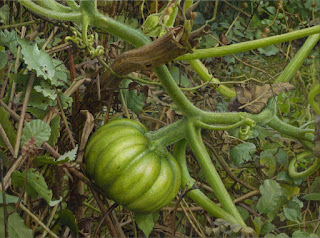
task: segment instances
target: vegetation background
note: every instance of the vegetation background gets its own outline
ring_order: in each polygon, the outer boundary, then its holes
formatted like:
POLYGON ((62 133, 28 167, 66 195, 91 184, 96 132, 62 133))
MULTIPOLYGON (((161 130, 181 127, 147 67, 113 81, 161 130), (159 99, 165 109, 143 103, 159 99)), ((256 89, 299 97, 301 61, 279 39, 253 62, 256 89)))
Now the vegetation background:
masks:
MULTIPOLYGON (((111 236, 104 215, 113 201, 100 199, 94 187, 86 179, 77 161, 82 158, 90 124, 97 128, 112 118, 129 117, 140 121, 152 131, 178 120, 181 116, 157 81, 152 71, 136 72, 126 79, 108 100, 97 106, 100 95, 84 101, 87 87, 94 81, 99 80, 103 67, 96 58, 91 58, 87 51, 79 49, 76 45, 65 41, 65 37, 73 34, 68 23, 62 23, 41 17, 27 10, 16 1, 0 1, 0 132, 2 136, 0 140, 0 179, 2 187, 9 186, 0 196, 0 237, 4 237, 4 225, 8 226, 10 237, 81 236, 111 236), (32 85, 29 71, 39 74, 49 70, 42 65, 51 65, 55 72, 48 81, 36 76, 32 85), (94 111, 92 116, 85 110, 94 111)), ((292 138, 285 137, 267 127, 257 127, 246 143, 236 137, 236 131, 209 131, 204 133, 204 141, 227 188, 247 224, 254 228, 258 235, 266 237, 320 237, 320 182, 319 171, 306 179, 292 179, 288 174, 288 164, 295 154, 301 151, 302 145, 292 138)), ((194 10, 194 30, 209 23, 211 33, 201 38, 198 49, 237 43, 281 34, 319 24, 320 20, 320 2, 316 0, 290 1, 232 1, 220 0, 217 5, 215 1, 201 1, 194 10)), ((139 237, 149 232, 152 237, 172 236, 181 237, 203 237, 238 236, 237 232, 231 224, 215 218, 184 196, 186 191, 181 191, 176 200, 162 210, 152 221, 148 220, 138 229, 133 213, 120 207, 112 207, 111 222, 127 236, 139 237)), ((305 38, 242 53, 202 60, 212 75, 232 88, 232 83, 254 82, 260 85, 267 84, 279 75, 302 45, 305 38)), ((319 42, 291 82, 296 89, 278 95, 278 117, 293 126, 314 128, 315 114, 308 103, 307 96, 310 89, 320 83, 320 52, 319 42)), ((190 100, 199 108, 212 111, 224 112, 230 110, 230 101, 216 92, 215 85, 204 83, 185 61, 173 61, 168 64, 171 74, 190 100)), ((140 28, 151 37, 157 38, 160 25, 146 28, 144 24, 148 16, 160 12, 168 2, 159 0, 147 1, 98 1, 98 10, 134 28, 140 28)), ((109 64, 121 53, 131 49, 130 45, 115 37, 92 28, 96 45, 102 45, 105 49, 104 59, 109 64)), ((215 199, 193 155, 189 152, 187 159, 191 174, 197 181, 197 186, 211 198, 215 199)), ((184 24, 181 15, 175 25, 184 24)))

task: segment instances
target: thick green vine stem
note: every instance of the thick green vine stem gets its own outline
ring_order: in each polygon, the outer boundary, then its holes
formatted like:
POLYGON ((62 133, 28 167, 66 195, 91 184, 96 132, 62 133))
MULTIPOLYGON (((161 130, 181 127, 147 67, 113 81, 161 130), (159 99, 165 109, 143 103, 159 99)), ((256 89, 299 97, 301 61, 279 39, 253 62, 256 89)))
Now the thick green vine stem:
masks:
POLYGON ((308 95, 308 101, 314 111, 319 115, 320 115, 320 108, 319 104, 315 101, 315 97, 319 94, 320 94, 320 84, 317 84, 317 85, 313 87, 310 91, 308 95))
POLYGON ((290 176, 293 178, 305 178, 311 175, 315 172, 320 168, 320 158, 315 158, 315 160, 311 166, 305 170, 300 172, 297 171, 296 166, 297 166, 296 163, 298 161, 302 162, 305 159, 314 157, 312 153, 313 152, 307 151, 300 154, 296 157, 292 159, 289 165, 288 171, 290 176))
POLYGON ((284 71, 281 74, 276 80, 276 82, 287 82, 292 78, 293 78, 305 59, 309 54, 310 52, 314 47, 320 39, 320 34, 315 34, 308 37, 308 38, 303 45, 295 55, 294 57, 286 67, 284 71))
MULTIPOLYGON (((199 59, 194 59, 196 60, 188 60, 188 62, 195 72, 199 74, 199 75, 202 79, 203 80, 207 82, 210 81, 217 83, 221 82, 220 81, 212 76, 208 71, 208 70, 205 66, 199 59)), ((224 85, 221 85, 216 88, 216 90, 217 92, 226 97, 230 99, 236 96, 235 90, 232 88, 228 88, 228 87, 224 85)))
POLYGON ((221 204, 224 209, 229 213, 237 220, 237 224, 244 226, 246 225, 227 191, 223 183, 212 162, 204 144, 203 143, 200 129, 196 129, 194 122, 195 121, 189 120, 187 126, 186 137, 196 158, 204 172, 206 179, 214 191, 214 192, 221 204))
POLYGON ((238 224, 238 221, 234 217, 212 201, 203 193, 198 189, 193 189, 194 182, 189 173, 186 162, 186 157, 185 153, 187 142, 185 139, 179 141, 174 145, 173 154, 180 166, 182 179, 181 180, 181 187, 182 191, 188 190, 187 195, 189 197, 197 203, 198 205, 202 207, 213 216, 224 219, 235 224, 238 224))
MULTIPOLYGON (((81 13, 79 12, 67 12, 52 10, 54 9, 50 8, 43 7, 35 3, 30 0, 19 0, 21 4, 32 11, 36 13, 50 18, 59 20, 64 21, 71 21, 78 22, 78 24, 81 20, 81 13)), ((44 1, 39 1, 42 2, 46 2, 44 1)))
POLYGON ((213 57, 218 57, 238 53, 247 51, 271 45, 289 41, 320 33, 320 25, 312 27, 292 32, 286 33, 281 35, 273 36, 256 40, 245 42, 224 46, 213 48, 194 50, 193 53, 177 57, 175 60, 186 60, 201 59, 213 57))

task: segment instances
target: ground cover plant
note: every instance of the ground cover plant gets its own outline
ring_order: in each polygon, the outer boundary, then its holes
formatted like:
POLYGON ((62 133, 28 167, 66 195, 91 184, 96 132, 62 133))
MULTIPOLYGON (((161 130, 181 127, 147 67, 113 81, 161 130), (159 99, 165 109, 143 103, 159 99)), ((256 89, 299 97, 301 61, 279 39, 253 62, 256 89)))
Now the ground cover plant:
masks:
POLYGON ((19 237, 101 236, 124 237, 152 236, 249 237, 318 237, 320 233, 319 225, 320 109, 318 95, 320 91, 319 48, 320 30, 319 19, 320 5, 316 0, 296 1, 119 1, 42 1, 20 0, 2 2, 0 10, 0 68, 1 80, 0 103, 1 189, 0 202, 0 236, 19 237))

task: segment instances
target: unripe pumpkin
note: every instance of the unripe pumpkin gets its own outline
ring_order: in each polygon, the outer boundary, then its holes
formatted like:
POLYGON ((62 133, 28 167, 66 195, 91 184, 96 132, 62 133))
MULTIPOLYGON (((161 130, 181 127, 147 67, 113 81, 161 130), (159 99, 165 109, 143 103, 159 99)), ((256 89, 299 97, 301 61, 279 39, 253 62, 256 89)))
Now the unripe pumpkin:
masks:
POLYGON ((134 212, 145 213, 150 213, 158 210, 169 203, 177 195, 181 181, 181 175, 180 168, 178 164, 171 154, 166 151, 162 152, 150 144, 148 140, 145 136, 147 129, 140 123, 136 121, 127 119, 122 119, 113 121, 99 128, 91 137, 86 148, 85 155, 85 162, 87 173, 96 184, 105 191, 108 197, 117 203, 134 212))

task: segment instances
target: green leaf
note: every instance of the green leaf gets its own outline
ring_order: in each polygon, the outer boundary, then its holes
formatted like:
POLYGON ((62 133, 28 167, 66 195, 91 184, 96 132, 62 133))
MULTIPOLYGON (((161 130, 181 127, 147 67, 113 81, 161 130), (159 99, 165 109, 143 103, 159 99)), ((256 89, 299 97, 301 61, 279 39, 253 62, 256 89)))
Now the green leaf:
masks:
POLYGON ((76 219, 74 215, 71 211, 67 209, 63 209, 60 214, 59 219, 60 217, 60 223, 68 226, 71 230, 77 237, 79 230, 76 220, 76 219))
POLYGON ((245 142, 234 147, 230 150, 230 157, 232 161, 235 165, 241 165, 246 162, 251 160, 252 155, 255 153, 256 149, 256 148, 255 144, 249 142, 245 142))
POLYGON ((276 170, 276 162, 274 154, 273 156, 274 151, 273 149, 269 149, 261 152, 260 157, 260 165, 264 167, 269 178, 271 178, 274 174, 276 170))
POLYGON ((74 161, 76 158, 78 148, 77 144, 76 146, 77 147, 72 150, 68 152, 67 152, 59 157, 57 160, 57 162, 61 162, 59 163, 63 162, 74 161))
POLYGON ((27 64, 29 69, 34 70, 37 72, 37 76, 41 76, 45 79, 49 79, 50 80, 54 77, 55 71, 55 70, 52 59, 48 53, 47 53, 43 50, 39 50, 36 43, 31 42, 24 39, 18 38, 17 39, 18 42, 21 46, 21 52, 22 52, 25 63, 27 64))
MULTIPOLYGON (((0 123, 2 126, 12 146, 13 147, 14 147, 16 139, 16 135, 15 130, 11 121, 9 120, 10 116, 8 112, 2 107, 0 107, 0 123)), ((0 137, 0 146, 7 148, 1 136, 0 137)))
POLYGON ((292 238, 310 238, 310 235, 306 232, 298 230, 294 231, 292 234, 292 238))
POLYGON ((276 181, 267 179, 264 182, 260 187, 260 192, 262 196, 259 199, 257 204, 257 208, 259 212, 259 213, 264 214, 271 212, 273 212, 277 205, 281 197, 282 193, 282 189, 278 183, 276 181))
POLYGON ((258 51, 262 54, 267 55, 265 56, 270 56, 275 55, 279 53, 279 49, 274 46, 275 45, 271 45, 266 47, 260 48, 258 48, 258 51))
POLYGON ((320 201, 320 193, 311 193, 309 194, 308 194, 302 197, 304 199, 310 201, 320 201))
POLYGON ((66 67, 61 60, 56 59, 52 59, 53 61, 53 65, 55 68, 55 72, 53 77, 51 80, 51 84, 57 87, 62 86, 66 84, 68 85, 71 82, 68 82, 68 77, 69 71, 66 67))
POLYGON ((286 166, 287 168, 289 163, 288 159, 288 156, 286 152, 286 151, 281 148, 280 148, 276 154, 275 153, 275 157, 276 161, 282 165, 286 166))
POLYGON ((317 177, 316 177, 311 186, 311 192, 318 193, 320 193, 320 176, 319 176, 317 177))
MULTIPOLYGON (((31 197, 35 198, 39 195, 43 197, 47 202, 49 204, 50 204, 52 197, 52 192, 48 187, 45 181, 43 176, 38 172, 33 169, 29 169, 27 175, 26 191, 31 197)), ((24 183, 25 179, 25 171, 22 172, 22 173, 18 171, 14 171, 11 176, 12 182, 14 186, 22 187, 24 183)))
POLYGON ((141 229, 144 233, 146 237, 149 237, 150 234, 153 229, 155 223, 153 214, 135 214, 135 219, 137 226, 138 224, 139 229, 141 229))
POLYGON ((73 100, 72 97, 67 96, 64 94, 59 90, 58 91, 58 95, 61 101, 62 107, 64 109, 70 108, 72 105, 73 100))
POLYGON ((295 210, 297 209, 289 208, 285 207, 284 209, 283 207, 284 214, 287 219, 291 221, 298 222, 299 222, 300 218, 299 220, 300 216, 300 211, 295 210))
POLYGON ((173 66, 170 70, 170 72, 173 78, 177 84, 182 86, 184 87, 188 87, 190 83, 188 78, 185 73, 182 72, 181 73, 179 68, 175 66, 173 66))
POLYGON ((7 56, 6 52, 2 51, 0 51, 0 70, 6 66, 8 60, 8 56, 7 56))
MULTIPOLYGON (((33 238, 32 230, 26 227, 25 223, 24 225, 24 220, 19 216, 17 212, 15 212, 9 216, 8 221, 8 234, 10 238, 33 238)), ((0 237, 5 237, 4 218, 4 208, 2 207, 0 207, 0 237)), ((9 209, 9 212, 13 210, 11 209, 9 209)))
POLYGON ((50 137, 49 138, 47 142, 49 145, 53 146, 57 143, 58 139, 60 136, 60 116, 58 115, 54 117, 50 123, 51 131, 50 137))
POLYGON ((31 93, 28 103, 28 105, 41 110, 47 110, 49 106, 54 106, 56 105, 56 101, 54 101, 44 96, 43 95, 43 94, 38 92, 34 90, 32 90, 31 93))
POLYGON ((8 5, 6 4, 4 4, 0 9, 0 21, 1 23, 8 24, 9 18, 10 9, 8 5))
POLYGON ((23 129, 22 140, 22 146, 28 140, 34 137, 36 140, 38 148, 39 147, 41 146, 43 142, 46 142, 49 138, 51 133, 51 129, 49 125, 41 120, 37 119, 30 122, 26 123, 23 129))
POLYGON ((255 230, 255 231, 257 235, 257 237, 260 237, 261 228, 263 224, 262 219, 261 221, 261 217, 255 217, 254 220, 252 220, 255 230))
POLYGON ((260 235, 264 235, 270 232, 275 231, 273 230, 277 227, 271 223, 271 222, 267 220, 267 221, 264 222, 261 228, 261 230, 260 235))
MULTIPOLYGON (((139 114, 142 110, 145 104, 146 97, 141 92, 138 96, 138 93, 136 89, 131 90, 127 89, 123 89, 122 91, 124 96, 127 107, 131 110, 137 114, 139 114)), ((122 84, 123 88, 128 88, 131 81, 132 80, 123 80, 122 84)))
POLYGON ((41 81, 40 85, 34 86, 34 90, 37 92, 42 94, 43 96, 48 98, 52 100, 56 100, 57 96, 56 92, 51 88, 53 87, 44 81, 41 81))
POLYGON ((17 55, 17 44, 18 46, 17 39, 17 35, 15 30, 12 30, 11 32, 7 30, 1 31, 0 29, 0 45, 4 45, 4 46, 8 47, 9 51, 15 56, 17 55))
MULTIPOLYGON (((15 204, 17 203, 19 199, 18 197, 7 194, 5 194, 6 200, 6 204, 15 204)), ((0 204, 3 204, 3 195, 1 191, 0 196, 0 204)))

